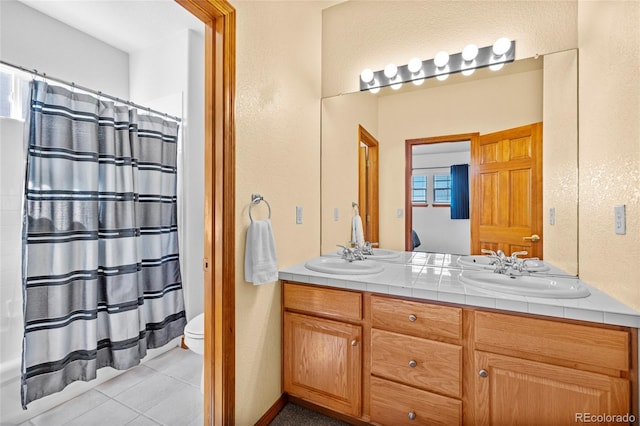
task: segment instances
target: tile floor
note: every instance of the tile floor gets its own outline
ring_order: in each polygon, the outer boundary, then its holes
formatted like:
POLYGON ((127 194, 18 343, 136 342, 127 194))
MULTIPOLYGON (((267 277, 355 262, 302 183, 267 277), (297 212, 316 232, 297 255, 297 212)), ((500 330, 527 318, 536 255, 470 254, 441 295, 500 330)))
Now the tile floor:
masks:
POLYGON ((18 425, 21 426, 117 426, 121 425, 138 426, 201 426, 203 422, 203 399, 200 389, 202 365, 202 357, 190 351, 177 347, 126 372, 67 402, 18 425))

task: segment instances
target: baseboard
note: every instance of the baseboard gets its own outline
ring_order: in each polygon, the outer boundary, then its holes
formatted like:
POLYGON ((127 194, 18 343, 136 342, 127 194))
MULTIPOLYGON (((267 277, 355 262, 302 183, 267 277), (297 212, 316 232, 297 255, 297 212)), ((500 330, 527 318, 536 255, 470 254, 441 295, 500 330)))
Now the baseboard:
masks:
POLYGON ((270 408, 264 414, 255 424, 254 426, 268 426, 275 418, 288 402, 288 395, 283 393, 270 408))

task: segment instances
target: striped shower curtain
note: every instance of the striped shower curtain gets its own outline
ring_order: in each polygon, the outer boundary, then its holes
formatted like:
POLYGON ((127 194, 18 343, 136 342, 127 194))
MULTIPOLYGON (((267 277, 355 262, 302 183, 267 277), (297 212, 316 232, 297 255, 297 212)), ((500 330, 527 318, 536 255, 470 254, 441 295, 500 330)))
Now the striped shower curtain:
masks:
POLYGON ((28 144, 23 225, 23 287, 25 316, 21 389, 23 408, 30 402, 61 390, 72 381, 94 379, 98 368, 108 366, 122 370, 138 365, 148 349, 161 346, 183 333, 186 322, 178 252, 176 192, 176 164, 178 124, 155 117, 137 114, 137 110, 35 80, 31 85, 30 111, 26 123, 28 144))

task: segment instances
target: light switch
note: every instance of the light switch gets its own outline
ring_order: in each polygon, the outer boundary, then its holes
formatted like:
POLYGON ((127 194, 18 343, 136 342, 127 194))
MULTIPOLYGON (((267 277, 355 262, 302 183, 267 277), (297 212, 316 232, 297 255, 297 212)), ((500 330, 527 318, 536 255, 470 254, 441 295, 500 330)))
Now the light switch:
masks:
POLYGON ((622 235, 626 234, 626 216, 625 205, 618 205, 614 207, 615 231, 616 234, 622 235))
POLYGON ((549 224, 551 225, 555 225, 555 217, 556 219, 555 212, 555 208, 553 207, 549 209, 549 224))
POLYGON ((333 211, 334 222, 335 221, 337 222, 339 219, 339 208, 335 207, 333 211))
POLYGON ((301 206, 296 206, 296 224, 302 224, 303 222, 303 207, 301 206))
POLYGON ((397 218, 402 218, 403 216, 403 210, 402 208, 398 208, 396 214, 397 218))

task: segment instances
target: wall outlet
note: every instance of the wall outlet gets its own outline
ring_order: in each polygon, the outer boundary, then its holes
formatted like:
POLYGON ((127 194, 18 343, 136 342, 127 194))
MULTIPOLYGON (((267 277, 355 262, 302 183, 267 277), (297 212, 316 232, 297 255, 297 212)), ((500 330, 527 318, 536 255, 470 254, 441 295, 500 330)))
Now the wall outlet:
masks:
POLYGON ((296 206, 296 224, 302 224, 303 222, 303 207, 301 206, 296 206))
POLYGON ((615 232, 617 234, 622 235, 626 234, 626 216, 625 205, 618 205, 614 207, 615 232))
POLYGON ((555 208, 553 207, 549 209, 549 224, 551 225, 555 225, 555 208))

